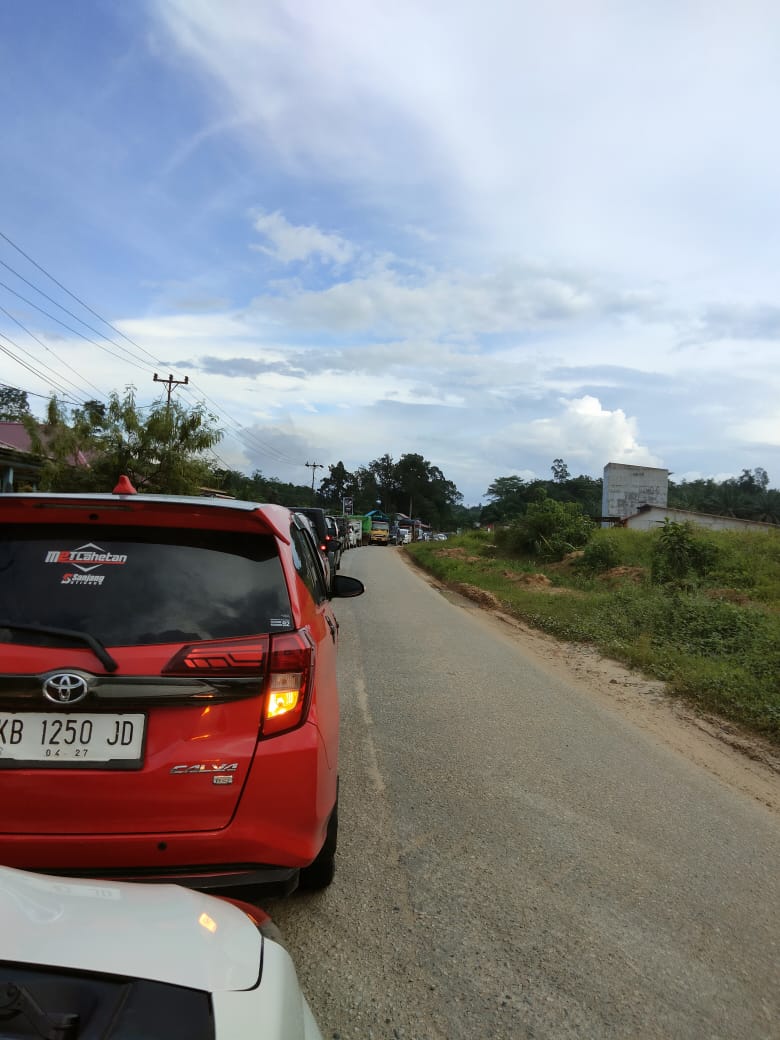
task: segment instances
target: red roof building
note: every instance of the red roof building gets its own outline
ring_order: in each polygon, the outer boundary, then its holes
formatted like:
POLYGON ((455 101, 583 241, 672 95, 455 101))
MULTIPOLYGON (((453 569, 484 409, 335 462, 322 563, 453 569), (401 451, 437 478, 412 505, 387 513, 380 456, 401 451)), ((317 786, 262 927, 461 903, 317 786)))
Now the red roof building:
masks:
POLYGON ((22 490, 36 489, 41 467, 40 462, 33 453, 30 435, 21 422, 4 420, 0 422, 0 493, 5 493, 22 490))

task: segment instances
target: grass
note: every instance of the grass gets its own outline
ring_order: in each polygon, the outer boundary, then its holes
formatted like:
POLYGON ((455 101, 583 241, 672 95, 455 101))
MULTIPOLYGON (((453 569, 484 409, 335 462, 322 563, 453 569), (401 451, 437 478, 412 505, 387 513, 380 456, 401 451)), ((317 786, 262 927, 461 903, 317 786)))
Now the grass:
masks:
POLYGON ((418 542, 405 547, 416 562, 445 584, 474 587, 492 594, 502 610, 561 639, 593 645, 606 655, 665 682, 670 692, 704 711, 738 723, 780 745, 780 533, 695 532, 695 544, 706 549, 706 569, 673 583, 655 584, 650 575, 660 534, 619 529, 597 530, 586 550, 557 563, 506 554, 486 532, 476 532, 444 542, 418 542))

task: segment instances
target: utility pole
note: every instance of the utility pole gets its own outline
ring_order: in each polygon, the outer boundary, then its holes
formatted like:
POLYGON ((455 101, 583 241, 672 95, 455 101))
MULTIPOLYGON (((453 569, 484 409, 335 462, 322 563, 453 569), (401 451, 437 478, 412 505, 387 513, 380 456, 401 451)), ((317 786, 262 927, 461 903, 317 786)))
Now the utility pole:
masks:
POLYGON ((316 468, 324 468, 324 464, 313 463, 309 463, 308 460, 305 464, 306 467, 312 469, 312 483, 311 487, 312 493, 312 500, 314 503, 314 488, 316 472, 316 468))
POLYGON ((154 379, 153 381, 162 383, 166 385, 167 393, 167 411, 170 412, 171 397, 174 386, 187 385, 189 380, 187 375, 183 380, 175 380, 170 373, 167 379, 159 377, 157 373, 154 373, 154 379))
POLYGON ((188 384, 188 375, 182 380, 175 380, 171 373, 167 379, 161 378, 155 371, 154 376, 154 381, 163 383, 166 387, 167 393, 166 415, 167 433, 167 443, 166 448, 160 461, 160 472, 169 471, 172 464, 172 453, 171 444, 173 440, 173 424, 171 414, 171 398, 174 387, 188 384))

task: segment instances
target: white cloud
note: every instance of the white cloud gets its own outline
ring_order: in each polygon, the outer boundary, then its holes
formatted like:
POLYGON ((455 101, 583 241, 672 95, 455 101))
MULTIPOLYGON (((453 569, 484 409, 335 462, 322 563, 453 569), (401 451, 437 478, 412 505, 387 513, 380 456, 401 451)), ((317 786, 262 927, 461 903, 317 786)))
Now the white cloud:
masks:
MULTIPOLYGON (((65 370, 107 390, 135 383, 141 402, 159 394, 152 371, 191 376, 187 394, 204 393, 236 425, 267 433, 269 449, 229 448, 265 471, 288 466, 290 479, 314 451, 354 467, 386 453, 422 452, 474 500, 496 476, 513 471, 548 476, 552 458, 597 475, 607 461, 665 461, 671 469, 709 473, 763 466, 780 480, 775 407, 780 394, 775 243, 780 235, 780 139, 770 131, 780 102, 779 8, 759 0, 707 8, 688 0, 677 5, 531 4, 524 0, 368 3, 357 0, 149 0, 147 22, 94 7, 124 45, 122 69, 88 37, 60 56, 62 105, 33 76, 36 56, 22 32, 8 50, 9 78, 26 97, 24 112, 6 111, 6 198, 28 251, 97 308, 160 361, 135 365, 59 331, 56 341, 38 312, 19 315, 63 356, 65 370), (110 91, 94 92, 96 78, 112 83, 110 91)), ((13 376, 7 357, 0 378, 46 392, 27 369, 13 376)))
POLYGON ((429 269, 408 274, 387 265, 322 288, 308 289, 298 281, 276 284, 274 294, 255 297, 252 305, 257 313, 303 328, 345 332, 392 330, 396 333, 455 336, 490 335, 585 322, 624 322, 631 318, 644 321, 667 320, 655 294, 629 289, 609 288, 583 273, 515 262, 482 272, 466 272, 455 269, 429 269))
MULTIPOLYGON (((766 449, 775 448, 780 448, 780 426, 778 422, 776 407, 762 415, 749 418, 741 422, 733 423, 730 427, 730 431, 737 442, 747 445, 759 445, 766 449)), ((779 476, 775 474, 776 482, 779 476)))
POLYGON ((530 421, 513 423, 491 438, 486 446, 486 454, 498 454, 506 466, 516 469, 530 456, 536 459, 564 458, 573 470, 598 475, 606 462, 625 462, 652 466, 663 465, 662 460, 644 446, 638 443, 638 424, 635 418, 627 417, 622 409, 608 410, 594 397, 585 396, 577 399, 559 401, 553 413, 530 421))
MULTIPOLYGON (((723 7, 704 21, 697 3, 629 9, 555 2, 542 6, 509 0, 427 6, 413 0, 399 0, 390 7, 350 0, 332 2, 228 0, 216 7, 207 0, 158 0, 157 8, 175 42, 218 87, 226 111, 254 124, 246 146, 272 152, 299 177, 313 171, 357 190, 362 201, 395 191, 398 206, 432 180, 432 203, 455 214, 469 243, 545 256, 612 263, 619 253, 624 268, 666 278, 684 271, 687 278, 720 263, 723 248, 732 245, 749 264, 755 251, 756 222, 775 229, 780 225, 780 204, 772 190, 780 161, 780 144, 770 132, 780 95, 780 73, 773 40, 780 23, 780 11, 759 0, 723 7)), ((766 259, 770 247, 757 246, 766 259)))
POLYGON ((267 241, 268 245, 253 245, 252 247, 268 254, 283 263, 288 264, 294 261, 304 261, 315 256, 323 261, 343 265, 350 261, 355 253, 351 244, 339 235, 325 232, 314 226, 292 225, 279 211, 272 213, 260 213, 255 216, 253 226, 267 241))

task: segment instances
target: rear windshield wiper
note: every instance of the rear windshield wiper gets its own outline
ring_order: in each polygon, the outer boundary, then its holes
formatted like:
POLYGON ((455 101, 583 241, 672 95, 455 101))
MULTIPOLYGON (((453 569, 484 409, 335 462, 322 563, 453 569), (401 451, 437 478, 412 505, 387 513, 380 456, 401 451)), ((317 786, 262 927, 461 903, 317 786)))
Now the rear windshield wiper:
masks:
POLYGON ((34 632, 53 635, 67 638, 87 644, 105 667, 107 671, 112 672, 117 671, 118 663, 99 640, 87 632, 65 629, 44 625, 20 623, 15 621, 0 619, 0 629, 5 628, 11 630, 34 632))
MULTIPOLYGON (((61 1013, 48 1011, 41 1007, 28 988, 10 982, 0 986, 0 1020, 6 1020, 22 1015, 31 1024, 38 1035, 45 1040, 74 1040, 78 1037, 80 1017, 77 1013, 61 1013)), ((30 1032, 25 1028, 25 1034, 30 1032)))

